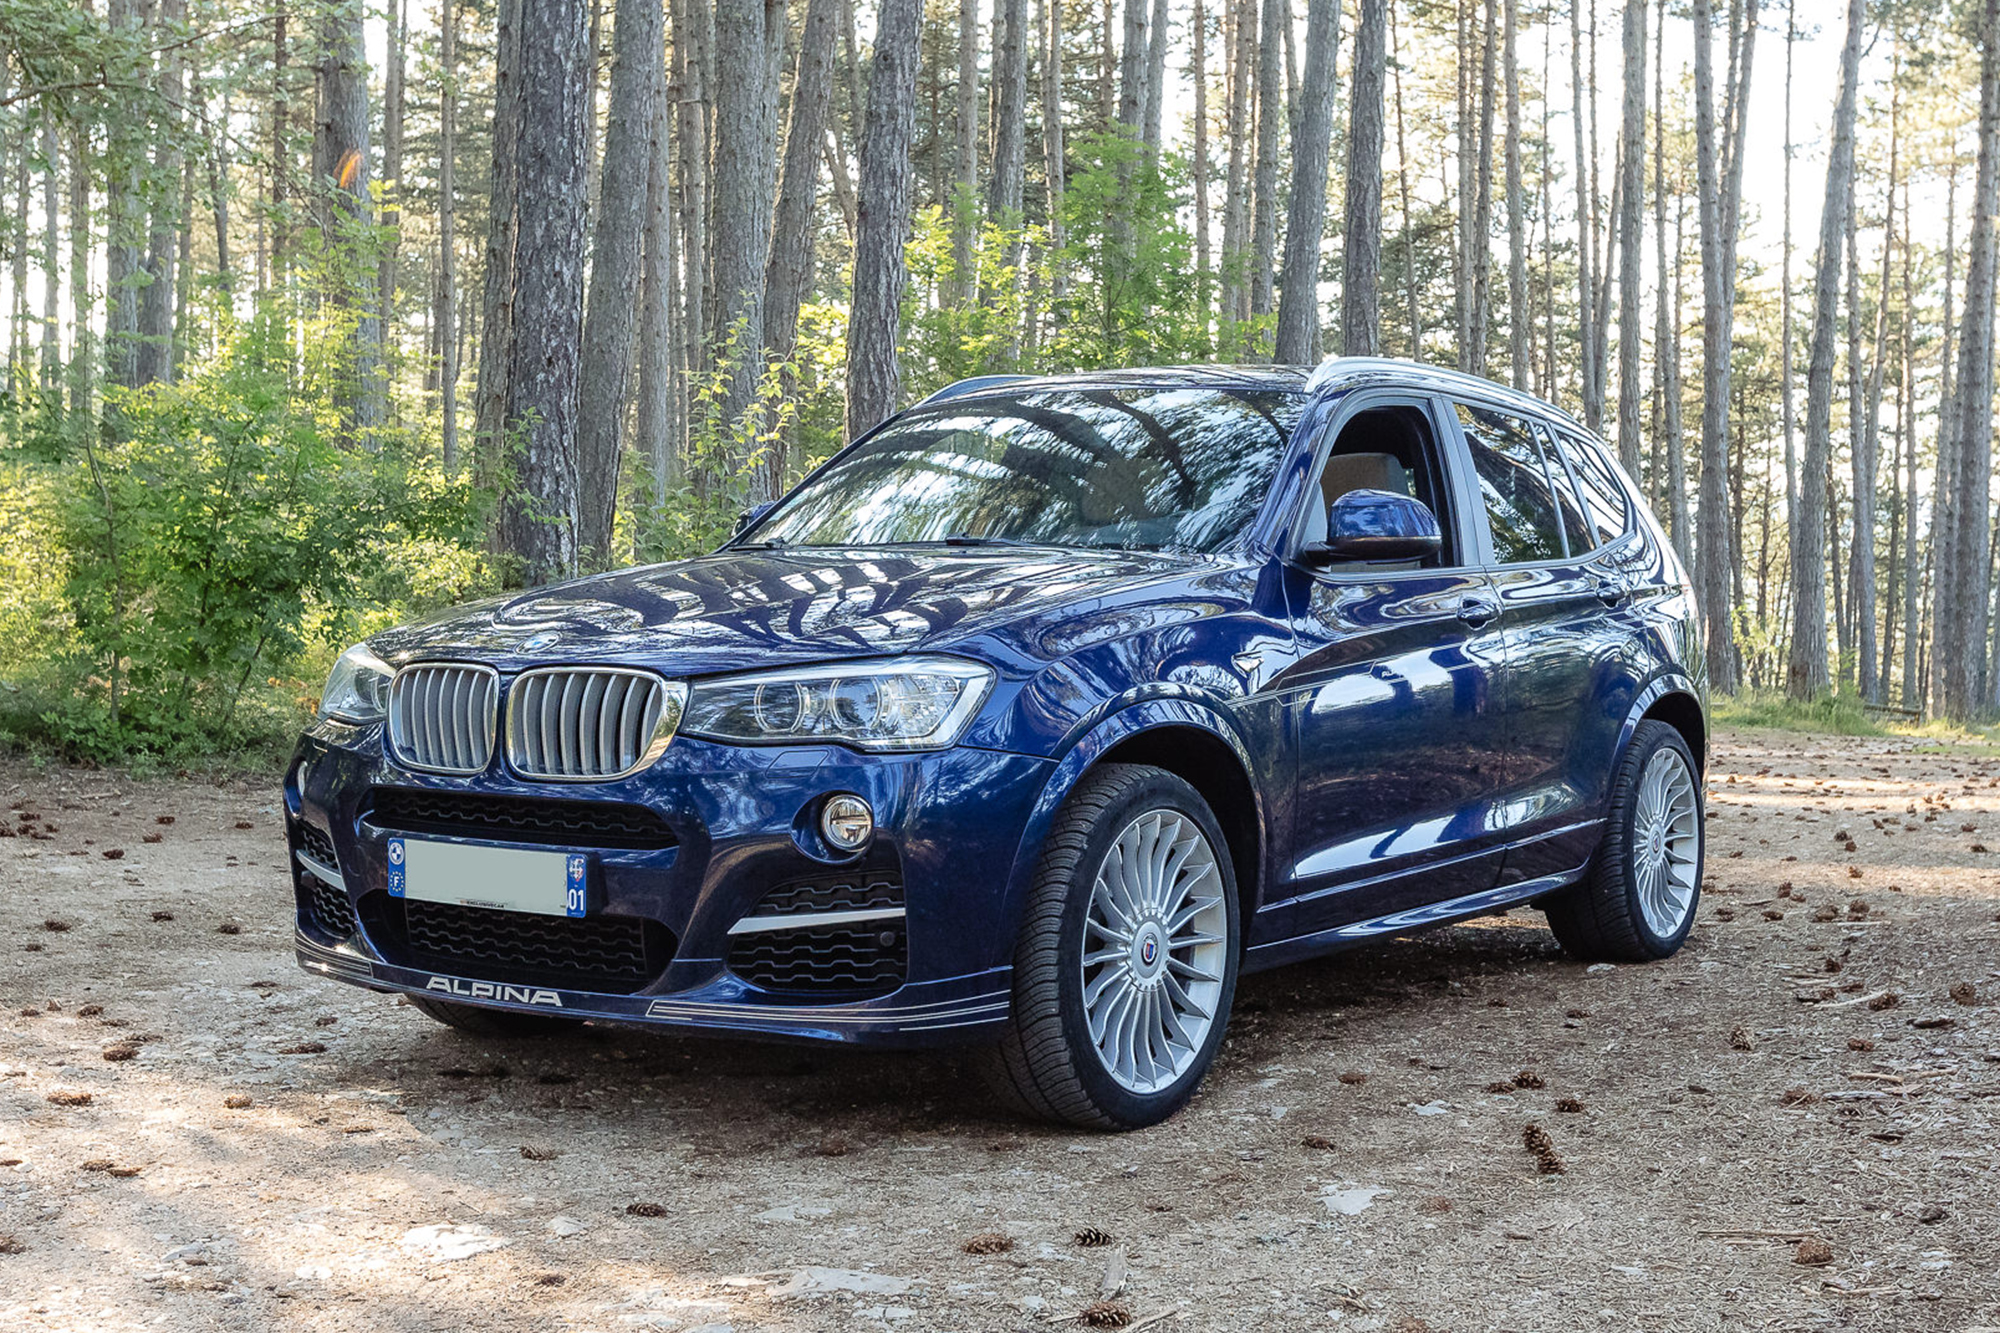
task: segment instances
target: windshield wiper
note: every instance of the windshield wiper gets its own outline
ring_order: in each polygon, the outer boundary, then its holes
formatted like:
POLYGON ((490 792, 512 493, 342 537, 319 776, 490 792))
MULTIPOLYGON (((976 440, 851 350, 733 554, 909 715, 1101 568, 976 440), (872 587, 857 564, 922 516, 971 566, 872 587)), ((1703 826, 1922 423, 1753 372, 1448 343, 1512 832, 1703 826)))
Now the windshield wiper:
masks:
POLYGON ((733 544, 729 549, 741 551, 762 550, 783 550, 795 545, 789 538, 778 536, 758 541, 733 544))
POLYGON ((1046 546, 1050 543, 1038 543, 1010 538, 994 536, 979 536, 962 533, 951 533, 940 539, 942 545, 958 547, 974 547, 991 546, 1021 548, 1046 546))

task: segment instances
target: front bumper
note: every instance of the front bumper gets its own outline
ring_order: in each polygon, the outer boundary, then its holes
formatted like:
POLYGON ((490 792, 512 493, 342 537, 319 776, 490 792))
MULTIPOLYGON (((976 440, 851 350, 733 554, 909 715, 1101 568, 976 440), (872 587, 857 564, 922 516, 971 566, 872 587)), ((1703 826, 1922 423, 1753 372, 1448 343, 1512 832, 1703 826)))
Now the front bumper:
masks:
POLYGON ((488 1007, 786 1039, 908 1046, 990 1041, 1007 1016, 1016 904, 1007 898, 1030 810, 1054 768, 1046 759, 969 747, 916 755, 865 755, 836 746, 736 747, 677 737, 656 765, 622 780, 562 786, 514 778, 499 760, 475 778, 441 778, 403 770, 383 755, 380 728, 321 722, 301 740, 285 786, 297 901, 297 954, 306 970, 350 983, 488 1007), (396 835, 583 852, 592 860, 592 917, 645 924, 657 970, 632 984, 608 986, 538 969, 527 957, 479 966, 414 954, 398 927, 403 907, 387 898, 387 841, 396 835), (893 983, 855 988, 778 984, 747 979, 735 927, 773 890, 855 869, 901 884, 903 965, 893 983), (592 845, 586 833, 543 827, 530 835, 400 828, 385 794, 444 794, 466 802, 533 799, 588 816, 642 808, 670 830, 669 845, 592 845), (818 804, 836 791, 860 794, 877 812, 876 838, 857 858, 836 857, 812 833, 818 804))

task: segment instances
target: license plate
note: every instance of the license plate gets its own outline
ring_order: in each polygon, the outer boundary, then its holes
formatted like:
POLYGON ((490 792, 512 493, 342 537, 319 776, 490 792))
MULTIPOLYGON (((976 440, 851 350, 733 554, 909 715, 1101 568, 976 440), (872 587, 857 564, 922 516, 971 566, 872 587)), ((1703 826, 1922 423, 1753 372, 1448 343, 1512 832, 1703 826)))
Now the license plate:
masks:
POLYGON ((588 915, 588 855, 488 847, 396 837, 388 841, 388 891, 391 897, 493 909, 569 917, 588 915))

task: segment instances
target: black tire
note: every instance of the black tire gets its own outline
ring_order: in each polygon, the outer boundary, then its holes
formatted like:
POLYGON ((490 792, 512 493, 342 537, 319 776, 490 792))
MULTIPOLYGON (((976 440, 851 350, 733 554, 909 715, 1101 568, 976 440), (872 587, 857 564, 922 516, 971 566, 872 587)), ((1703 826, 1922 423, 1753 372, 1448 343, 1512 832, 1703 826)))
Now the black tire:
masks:
POLYGON ((440 1023, 471 1035, 483 1038, 508 1038, 541 1037, 574 1031, 581 1025, 582 1019, 487 1008, 434 999, 427 996, 407 995, 408 1002, 420 1012, 440 1023))
POLYGON ((1572 957, 1589 962, 1645 962, 1666 958, 1678 951, 1690 931, 1699 908, 1705 846, 1703 790, 1699 766, 1679 731, 1664 723, 1650 720, 1639 723, 1614 774, 1610 807, 1603 838, 1582 881, 1543 902, 1549 923, 1559 943, 1572 957), (1678 754, 1693 784, 1696 839, 1693 870, 1693 892, 1677 930, 1664 936, 1651 927, 1641 906, 1634 833, 1641 780, 1654 756, 1665 748, 1678 754))
POLYGON ((1237 886, 1225 839, 1209 807, 1189 784, 1164 770, 1143 765, 1105 764, 1086 775, 1058 813, 1042 850, 1015 947, 1012 1008, 1003 1040, 983 1054, 983 1072, 997 1096, 1020 1114, 1086 1128, 1126 1130, 1160 1123, 1185 1105, 1206 1073, 1225 1036, 1241 955, 1237 886), (1190 1064, 1171 1084, 1149 1094, 1135 1091, 1114 1080, 1091 1042, 1083 995, 1082 951, 1092 888, 1107 852, 1134 820, 1155 809, 1168 809, 1194 822, 1208 840, 1218 876, 1227 924, 1222 976, 1210 1028, 1190 1064))

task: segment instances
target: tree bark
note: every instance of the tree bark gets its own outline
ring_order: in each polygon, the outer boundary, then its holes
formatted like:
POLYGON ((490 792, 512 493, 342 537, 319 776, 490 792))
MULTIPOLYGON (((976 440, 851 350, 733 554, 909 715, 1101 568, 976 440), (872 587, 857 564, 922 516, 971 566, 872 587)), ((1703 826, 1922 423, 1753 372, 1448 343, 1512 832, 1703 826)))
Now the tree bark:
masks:
MULTIPOLYGON (((1043 58, 1040 90, 1049 246, 1058 255, 1067 244, 1063 213, 1066 164, 1064 141, 1062 79, 1061 0, 1043 0, 1043 58)), ((1198 231, 1205 223, 1204 172, 1198 139, 1196 177, 1198 231)), ((1052 294, 1059 303, 1066 293, 1063 264, 1052 265, 1052 294)))
MULTIPOLYGON (((1410 359, 1423 360, 1424 330, 1417 272, 1415 223, 1412 205, 1410 163, 1404 109, 1400 38, 1395 26, 1393 9, 1385 5, 1388 14, 1394 71, 1394 96, 1397 118, 1400 212, 1404 243, 1405 297, 1410 359)), ((1356 61, 1359 70, 1360 40, 1357 36, 1356 61)), ((1351 230, 1345 233, 1351 246, 1353 234, 1351 230)))
POLYGON ((1791 541, 1792 575, 1792 631, 1787 660, 1787 694, 1794 699, 1815 699, 1830 690, 1826 629, 1826 529, 1835 343, 1843 244, 1853 193, 1855 114, 1865 11, 1864 0, 1849 0, 1838 97, 1836 102, 1816 264, 1814 321, 1807 376, 1807 405, 1800 501, 1791 541))
MULTIPOLYGON (((607 119, 603 139, 600 182, 580 356, 578 440, 578 558, 593 566, 608 563, 632 374, 639 308, 632 297, 640 285, 641 248, 648 215, 648 185, 653 162, 653 107, 663 67, 664 0, 625 0, 615 15, 607 119)), ((831 53, 831 0, 818 0, 827 13, 822 49, 831 53)))
POLYGON ((1248 317, 1248 149, 1250 144, 1251 64, 1255 51, 1255 0, 1224 0, 1232 31, 1228 34, 1233 40, 1226 42, 1228 100, 1225 133, 1228 144, 1222 250, 1222 319, 1225 324, 1237 323, 1248 317))
MULTIPOLYGON (((1732 617, 1732 574, 1728 439, 1735 270, 1735 231, 1740 194, 1741 152, 1725 167, 1720 157, 1714 107, 1711 42, 1712 16, 1710 0, 1694 0, 1697 166, 1704 302, 1703 398, 1699 519, 1696 537, 1696 581, 1706 635, 1711 686, 1719 692, 1733 692, 1741 679, 1732 617)), ((1741 54, 1728 96, 1732 107, 1748 88, 1758 0, 1749 0, 1741 54)), ((1813 540, 1794 531, 1794 540, 1813 540)), ((1738 44, 1732 28, 1732 51, 1738 44)))
MULTIPOLYGON (((664 510, 673 489, 680 483, 675 414, 674 318, 677 269, 676 229, 670 199, 672 164, 670 136, 674 113, 666 88, 660 86, 653 103, 646 199, 638 360, 637 446, 646 453, 651 481, 651 506, 656 515, 664 510)), ((656 78, 664 82, 664 69, 656 71, 656 78)))
POLYGON ((1149 0, 1125 0, 1119 61, 1117 122, 1137 141, 1142 137, 1146 96, 1145 81, 1149 52, 1147 38, 1149 0))
POLYGON ((1150 25, 1142 136, 1142 142, 1150 153, 1157 154, 1162 142, 1167 59, 1170 40, 1170 14, 1168 0, 1154 0, 1150 25))
POLYGON ((96 346, 92 331, 90 279, 92 252, 91 190, 93 179, 88 127, 80 122, 71 126, 69 137, 69 205, 71 350, 69 363, 68 412, 79 422, 88 422, 93 414, 96 373, 96 346))
POLYGON ((846 434, 853 439, 895 412, 901 390, 897 345, 900 305, 907 277, 902 251, 911 225, 910 157, 915 128, 915 88, 919 65, 921 0, 881 0, 859 159, 859 206, 853 295, 848 328, 846 434))
POLYGON ((1522 175, 1520 97, 1516 31, 1518 24, 1518 0, 1506 0, 1503 13, 1503 68, 1505 111, 1505 183, 1509 247, 1509 365, 1512 386, 1525 392, 1529 389, 1532 357, 1528 346, 1532 322, 1527 283, 1527 227, 1522 175))
MULTIPOLYGON (((144 147, 124 118, 117 118, 107 129, 105 184, 106 219, 105 318, 106 383, 116 387, 134 387, 138 382, 141 288, 145 280, 142 247, 145 217, 139 174, 144 147)), ((107 15, 112 31, 129 30, 142 26, 139 0, 109 0, 107 15)))
POLYGON ((508 374, 513 337, 516 201, 519 181, 518 152, 522 110, 520 51, 523 0, 498 0, 496 12, 494 106, 491 125, 490 201, 484 258, 477 382, 475 390, 475 478, 484 488, 498 485, 507 450, 508 374))
MULTIPOLYGON (((1308 0, 1305 63, 1287 223, 1274 355, 1278 363, 1309 364, 1319 360, 1320 326, 1318 291, 1321 240, 1324 232, 1327 174, 1335 93, 1335 42, 1339 25, 1340 0, 1308 0)), ((1369 232, 1379 247, 1380 83, 1375 94, 1376 153, 1375 218, 1369 232)), ((1349 197, 1352 202, 1355 186, 1350 180, 1349 197)), ((1354 225, 1350 215, 1349 236, 1354 225)))
MULTIPOLYGON (((40 359, 40 389, 56 403, 61 378, 60 311, 59 144, 55 118, 51 109, 42 108, 43 199, 43 240, 41 260, 43 279, 43 304, 40 359)), ((20 244, 26 249, 27 239, 23 237, 20 244)))
POLYGON ((1619 217, 1620 277, 1618 448, 1622 464, 1632 477, 1640 475, 1641 403, 1641 334, 1644 302, 1641 282, 1645 99, 1647 0, 1627 0, 1623 20, 1623 125, 1622 195, 1619 217))
POLYGON ((958 18, 957 156, 957 192, 949 202, 952 218, 954 292, 956 304, 967 305, 975 299, 977 288, 973 243, 977 220, 974 202, 978 195, 979 89, 978 56, 978 0, 960 0, 958 18))
POLYGON ((354 311, 354 324, 335 397, 359 442, 372 445, 386 413, 386 389, 381 370, 381 324, 375 308, 375 274, 358 261, 365 258, 360 232, 372 222, 367 70, 363 32, 365 8, 360 0, 339 0, 322 11, 317 65, 312 175, 314 223, 333 262, 331 303, 354 311))
MULTIPOLYGON (((763 368, 763 276, 768 253, 775 161, 765 152, 763 134, 766 32, 764 0, 717 0, 715 7, 716 51, 719 62, 727 52, 728 70, 713 89, 714 131, 711 214, 714 220, 711 248, 712 279, 711 354, 726 375, 717 405, 722 422, 737 423, 750 408, 763 368)), ((732 469, 748 460, 730 459, 732 469)))
POLYGON ((457 394, 459 371, 457 340, 456 171, 457 99, 456 0, 439 0, 440 44, 440 140, 438 194, 439 241, 437 306, 433 316, 438 339, 442 456, 446 474, 455 474, 459 460, 457 394))
POLYGON ((1496 111, 1496 57, 1499 26, 1497 0, 1486 0, 1480 73, 1478 157, 1474 208, 1472 266, 1473 302, 1468 370, 1475 375, 1485 375, 1490 330, 1492 258, 1490 239, 1492 227, 1493 177, 1492 168, 1496 111))
POLYGON ((382 177, 384 188, 381 223, 384 233, 377 283, 380 316, 386 336, 395 321, 398 274, 398 254, 401 238, 402 155, 405 131, 406 91, 406 47, 408 39, 408 0, 399 0, 391 15, 384 91, 382 177))
MULTIPOLYGON (((1601 430, 1601 403, 1592 396, 1597 377, 1591 313, 1596 305, 1594 264, 1595 245, 1589 201, 1595 188, 1586 139, 1588 114, 1585 104, 1585 83, 1582 72, 1583 34, 1581 19, 1583 0, 1570 0, 1570 57, 1572 90, 1571 111, 1576 179, 1577 269, 1579 325, 1579 375, 1585 407, 1585 424, 1593 434, 1601 430)), ((1696 19, 1697 43, 1701 41, 1706 30, 1704 19, 1696 19)), ((1706 0, 1695 0, 1700 12, 1706 14, 1706 0)))
MULTIPOLYGON (((136 358, 136 382, 141 385, 170 382, 173 375, 173 354, 178 241, 182 215, 179 208, 180 190, 165 188, 167 182, 178 182, 184 170, 178 123, 157 142, 154 151, 154 175, 158 192, 152 211, 145 263, 146 283, 140 295, 139 325, 136 358)), ((176 44, 186 25, 186 0, 159 0, 156 23, 161 40, 170 44, 160 57, 157 86, 165 115, 178 121, 185 98, 184 47, 176 44)))
POLYGON ((577 427, 586 195, 585 123, 589 85, 588 11, 581 0, 519 0, 519 119, 516 151, 514 290, 505 418, 516 444, 516 475, 500 506, 502 548, 517 557, 529 587, 574 574, 578 565, 578 478, 577 427))
MULTIPOLYGON (((765 334, 773 361, 787 363, 795 350, 798 316, 814 277, 814 212, 817 182, 832 88, 837 0, 809 0, 801 31, 780 187, 765 277, 765 334)), ((772 472, 772 496, 782 488, 782 472, 772 472)))
POLYGON ((1018 225, 1023 206, 1027 93, 1027 0, 999 0, 995 20, 1003 20, 996 35, 993 75, 995 89, 990 187, 986 199, 988 217, 1005 225, 1018 225))
MULTIPOLYGON (((1360 0, 1352 65, 1345 210, 1343 230, 1342 353, 1351 356, 1378 356, 1381 350, 1380 279, 1382 160, 1384 145, 1384 87, 1387 52, 1388 0, 1360 0)), ((1407 237, 1411 223, 1405 171, 1402 221, 1407 237)), ((1399 81, 1399 169, 1403 169, 1402 126, 1399 81)), ((1413 315, 1413 356, 1420 354, 1413 315)), ((1308 65, 1311 58, 1311 27, 1308 31, 1308 65)))
POLYGON ((1941 665, 1941 710, 1952 718, 1971 718, 1983 709, 1984 694, 1980 687, 1986 642, 1989 517, 1986 504, 1991 477, 1991 412, 1994 389, 1993 349, 1994 335, 1995 212, 2000 211, 2000 0, 1983 0, 1978 21, 1981 67, 1980 147, 1966 268, 1964 313, 1959 332, 1953 486, 1960 501, 1948 530, 1949 549, 1938 549, 1935 651, 1941 665))
POLYGON ((1250 314, 1254 319, 1272 314, 1274 307, 1274 282, 1277 239, 1277 181, 1283 118, 1282 30, 1286 21, 1288 0, 1263 0, 1260 40, 1257 45, 1257 101, 1256 156, 1251 247, 1250 314))

